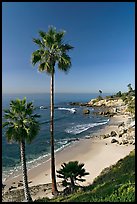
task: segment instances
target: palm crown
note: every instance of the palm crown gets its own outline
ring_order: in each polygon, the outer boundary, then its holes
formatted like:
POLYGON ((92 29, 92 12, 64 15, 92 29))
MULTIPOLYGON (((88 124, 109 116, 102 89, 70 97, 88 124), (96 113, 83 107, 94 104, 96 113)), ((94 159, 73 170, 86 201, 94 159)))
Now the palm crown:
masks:
POLYGON ((3 123, 3 127, 7 126, 6 136, 9 143, 10 142, 15 141, 17 142, 21 142, 23 138, 24 139, 29 143, 31 143, 31 142, 37 134, 39 130, 39 125, 35 118, 40 116, 36 114, 33 114, 34 108, 32 103, 31 102, 29 103, 26 102, 26 98, 22 99, 24 100, 16 99, 14 102, 13 99, 10 103, 10 109, 8 109, 4 110, 5 113, 4 118, 8 121, 3 123))
POLYGON ((61 31, 57 32, 56 29, 57 28, 50 27, 48 32, 39 31, 40 39, 33 39, 34 43, 36 43, 39 47, 39 49, 32 53, 32 64, 34 65, 37 63, 39 63, 38 70, 41 72, 45 71, 50 74, 54 73, 55 71, 55 64, 57 63, 59 69, 65 71, 66 73, 71 66, 71 60, 69 56, 68 57, 67 52, 73 48, 73 47, 68 44, 64 44, 62 39, 65 33, 65 31, 61 31))

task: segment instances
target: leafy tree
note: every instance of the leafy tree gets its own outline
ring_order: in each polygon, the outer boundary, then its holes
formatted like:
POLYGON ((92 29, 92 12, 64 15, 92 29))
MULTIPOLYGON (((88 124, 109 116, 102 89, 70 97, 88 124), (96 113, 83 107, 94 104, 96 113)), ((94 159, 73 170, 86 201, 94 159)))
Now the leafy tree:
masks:
POLYGON ((24 195, 27 202, 32 201, 32 198, 31 198, 28 186, 27 169, 26 165, 25 146, 25 141, 30 144, 34 138, 35 138, 38 133, 39 129, 39 124, 37 120, 36 122, 36 118, 40 116, 36 114, 33 114, 34 108, 32 102, 27 103, 26 100, 26 98, 22 99, 24 100, 17 99, 15 100, 11 100, 10 104, 10 108, 3 111, 5 112, 4 117, 4 118, 8 121, 3 123, 3 127, 6 127, 6 137, 8 142, 18 142, 18 143, 20 146, 20 151, 22 167, 23 180, 24 190, 24 195))
POLYGON ((78 161, 71 161, 67 163, 64 163, 60 166, 63 167, 56 171, 58 172, 57 177, 61 178, 63 179, 62 184, 65 187, 69 186, 69 187, 71 190, 71 192, 74 191, 76 185, 76 181, 80 181, 82 182, 86 180, 80 177, 82 177, 90 174, 84 170, 86 169, 83 168, 84 164, 82 163, 78 164, 78 161))
POLYGON ((50 91, 51 99, 51 103, 50 108, 51 106, 50 115, 50 122, 51 152, 51 168, 52 188, 52 194, 56 194, 58 193, 57 189, 55 171, 55 166, 54 145, 54 83, 55 65, 57 64, 59 69, 62 71, 67 72, 71 66, 71 59, 67 53, 67 52, 73 48, 70 44, 65 44, 63 40, 65 33, 66 32, 62 31, 57 32, 55 27, 50 27, 48 31, 48 32, 39 31, 40 39, 33 39, 33 42, 37 44, 39 48, 39 49, 32 53, 32 64, 34 65, 38 63, 38 69, 40 72, 44 72, 48 73, 51 77, 50 91))

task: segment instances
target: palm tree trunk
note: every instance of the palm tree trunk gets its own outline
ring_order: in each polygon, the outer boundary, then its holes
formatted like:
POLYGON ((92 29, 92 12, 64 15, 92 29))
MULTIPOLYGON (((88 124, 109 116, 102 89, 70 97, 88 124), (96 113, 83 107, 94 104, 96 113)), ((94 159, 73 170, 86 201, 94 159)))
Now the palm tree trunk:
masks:
POLYGON ((51 88, 50 86, 51 92, 50 91, 51 97, 51 110, 50 115, 51 113, 50 126, 51 144, 51 170, 52 186, 52 194, 55 195, 58 193, 56 182, 55 168, 55 164, 54 149, 54 73, 52 73, 51 78, 51 88))
POLYGON ((27 202, 31 202, 32 200, 32 198, 31 198, 28 186, 27 170, 26 164, 25 149, 25 142, 23 139, 20 144, 21 157, 22 169, 23 179, 24 193, 25 199, 27 202))
POLYGON ((72 177, 70 177, 71 181, 71 192, 75 191, 74 190, 75 185, 74 181, 72 177))

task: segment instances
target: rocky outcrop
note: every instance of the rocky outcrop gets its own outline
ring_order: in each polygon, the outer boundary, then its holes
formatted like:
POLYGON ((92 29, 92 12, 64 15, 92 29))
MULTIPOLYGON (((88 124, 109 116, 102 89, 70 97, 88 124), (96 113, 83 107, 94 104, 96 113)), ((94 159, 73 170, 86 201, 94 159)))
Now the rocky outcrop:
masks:
POLYGON ((113 137, 114 137, 118 134, 114 131, 111 131, 111 132, 110 136, 113 137))
POLYGON ((105 139, 110 137, 110 134, 103 134, 105 135, 101 135, 99 136, 103 139, 105 139))
POLYGON ((118 140, 117 140, 113 138, 111 141, 111 143, 119 143, 118 140))
POLYGON ((109 117, 113 117, 115 115, 112 111, 108 110, 109 111, 102 111, 97 114, 102 115, 109 117))
POLYGON ((88 109, 84 109, 83 112, 83 114, 89 114, 90 112, 90 110, 88 109))
POLYGON ((118 128, 123 127, 126 125, 124 124, 126 123, 122 122, 118 125, 118 128))
POLYGON ((111 133, 109 134, 101 135, 99 136, 103 139, 114 137, 116 137, 111 140, 111 143, 116 143, 120 145, 125 145, 130 144, 135 145, 135 124, 133 120, 130 124, 121 123, 118 125, 118 129, 116 133, 116 131, 111 131, 111 133))
POLYGON ((70 102, 69 105, 76 106, 87 106, 88 104, 87 103, 75 102, 70 102))
MULTIPOLYGON (((125 105, 125 104, 122 99, 112 99, 106 100, 108 99, 103 99, 98 101, 97 99, 93 99, 87 103, 92 106, 104 106, 102 105, 109 107, 121 106, 125 105)), ((116 112, 116 109, 114 109, 114 112, 116 112)))
POLYGON ((129 140, 123 139, 125 140, 122 140, 123 145, 130 143, 127 141, 129 140))

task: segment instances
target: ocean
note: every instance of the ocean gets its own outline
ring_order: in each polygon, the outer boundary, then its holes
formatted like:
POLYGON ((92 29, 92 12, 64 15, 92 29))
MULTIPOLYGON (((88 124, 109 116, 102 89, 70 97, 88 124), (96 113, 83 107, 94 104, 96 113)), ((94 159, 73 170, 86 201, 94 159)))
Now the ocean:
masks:
MULTIPOLYGON (((88 108, 90 110, 90 114, 86 115, 83 114, 83 110, 86 107, 74 106, 70 105, 69 102, 81 102, 85 103, 98 96, 98 94, 63 94, 55 94, 55 106, 54 127, 55 149, 56 152, 67 146, 72 144, 72 142, 76 142, 76 139, 84 138, 84 137, 89 135, 108 123, 109 119, 106 117, 101 116, 97 116, 93 114, 94 110, 92 107, 88 108)), ((2 110, 9 107, 10 100, 18 98, 23 99, 26 95, 27 101, 32 101, 36 109, 36 113, 40 115, 39 121, 41 125, 40 131, 36 138, 35 138, 31 144, 26 144, 26 153, 27 165, 28 169, 38 165, 46 159, 50 154, 50 98, 50 94, 2 94, 2 110), (46 107, 45 109, 42 107, 46 107)), ((20 151, 18 143, 8 144, 5 135, 5 128, 3 128, 2 133, 2 178, 3 182, 11 175, 16 176, 21 168, 20 157, 20 151)), ((2 111, 2 121, 4 122, 3 116, 4 112, 2 111)))

